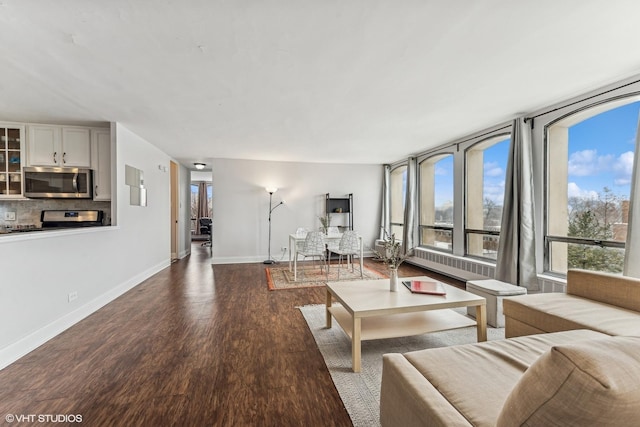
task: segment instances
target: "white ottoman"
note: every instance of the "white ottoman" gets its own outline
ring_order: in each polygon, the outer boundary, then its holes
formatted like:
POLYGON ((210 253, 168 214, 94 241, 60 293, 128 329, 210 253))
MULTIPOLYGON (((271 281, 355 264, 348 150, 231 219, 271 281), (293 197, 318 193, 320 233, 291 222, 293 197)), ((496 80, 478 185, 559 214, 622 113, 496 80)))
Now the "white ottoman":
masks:
MULTIPOLYGON (((505 296, 509 296, 522 295, 527 293, 526 288, 513 285, 493 279, 487 279, 485 280, 471 280, 466 282, 466 290, 473 294, 484 297, 486 301, 487 323, 494 327, 505 327, 505 321, 503 311, 503 305, 502 301, 505 296)), ((467 314, 475 318, 475 307, 467 307, 467 314)))

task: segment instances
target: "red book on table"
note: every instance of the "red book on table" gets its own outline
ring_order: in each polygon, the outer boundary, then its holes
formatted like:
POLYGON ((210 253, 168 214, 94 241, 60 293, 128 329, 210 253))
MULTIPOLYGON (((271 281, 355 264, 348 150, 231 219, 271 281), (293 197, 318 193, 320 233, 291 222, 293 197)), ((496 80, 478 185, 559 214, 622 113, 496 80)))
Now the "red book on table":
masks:
POLYGON ((401 282, 412 292, 415 293, 419 293, 437 295, 446 295, 446 291, 440 282, 432 280, 412 280, 410 281, 405 281, 401 282))

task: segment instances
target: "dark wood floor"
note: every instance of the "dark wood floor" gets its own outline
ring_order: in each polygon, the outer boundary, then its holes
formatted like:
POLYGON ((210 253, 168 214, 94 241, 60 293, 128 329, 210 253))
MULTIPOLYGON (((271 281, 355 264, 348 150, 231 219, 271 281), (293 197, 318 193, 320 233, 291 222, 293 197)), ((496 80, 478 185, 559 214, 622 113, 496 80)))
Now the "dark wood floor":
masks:
MULTIPOLYGON (((312 336, 297 306, 325 302, 322 288, 268 291, 263 264, 210 265, 208 249, 194 243, 192 255, 177 262, 0 372, 0 425, 4 422, 4 414, 79 414, 85 426, 346 426, 351 423, 312 336)), ((399 272, 400 277, 423 274, 426 270, 404 263, 399 272)), ((384 265, 367 259, 368 267, 384 271, 384 265)))

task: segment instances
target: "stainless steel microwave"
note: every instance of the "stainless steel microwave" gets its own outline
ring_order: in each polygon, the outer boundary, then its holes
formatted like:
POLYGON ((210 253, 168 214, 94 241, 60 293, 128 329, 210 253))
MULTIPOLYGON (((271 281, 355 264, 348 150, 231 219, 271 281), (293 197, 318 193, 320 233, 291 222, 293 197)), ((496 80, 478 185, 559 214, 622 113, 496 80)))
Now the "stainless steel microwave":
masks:
POLYGON ((23 167, 24 177, 24 196, 30 198, 92 198, 92 173, 91 169, 64 167, 23 167))

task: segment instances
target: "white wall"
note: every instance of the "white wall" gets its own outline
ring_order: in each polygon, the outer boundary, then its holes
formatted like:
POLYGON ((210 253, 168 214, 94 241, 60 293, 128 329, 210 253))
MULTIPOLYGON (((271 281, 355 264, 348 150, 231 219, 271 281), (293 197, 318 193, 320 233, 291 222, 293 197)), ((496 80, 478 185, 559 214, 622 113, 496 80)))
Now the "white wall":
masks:
POLYGON ((211 182, 212 180, 212 172, 210 171, 191 171, 191 181, 202 181, 211 182))
POLYGON ((116 125, 116 176, 117 226, 66 232, 33 233, 23 236, 0 236, 0 326, 0 369, 38 346, 150 276, 170 264, 170 175, 158 166, 169 166, 169 157, 147 142, 120 125, 116 125), (129 189, 124 183, 124 172, 126 164, 143 170, 148 196, 148 207, 129 206, 129 189), (79 298, 69 303, 67 295, 76 291, 79 298))
MULTIPOLYGON (((282 256, 280 248, 288 246, 288 235, 299 227, 320 228, 318 216, 324 214, 325 193, 331 193, 331 197, 343 197, 350 193, 354 193, 354 229, 363 236, 365 247, 372 247, 375 239, 379 236, 382 174, 383 169, 381 165, 326 164, 213 159, 213 263, 259 262, 266 259, 268 250, 268 224, 269 196, 265 189, 266 185, 279 188, 273 197, 274 205, 284 199, 287 203, 273 211, 271 251, 272 257, 279 260, 282 256)), ((288 254, 283 258, 288 261, 288 254)))

